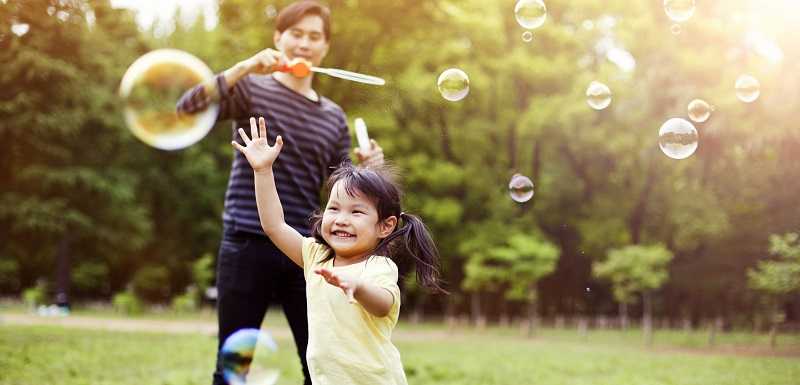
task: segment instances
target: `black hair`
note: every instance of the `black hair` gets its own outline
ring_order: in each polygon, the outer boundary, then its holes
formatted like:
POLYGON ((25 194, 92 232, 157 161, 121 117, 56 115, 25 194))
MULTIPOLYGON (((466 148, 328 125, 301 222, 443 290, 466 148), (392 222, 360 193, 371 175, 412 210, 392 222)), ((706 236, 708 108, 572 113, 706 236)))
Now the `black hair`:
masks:
MULTIPOLYGON (((402 192, 396 180, 397 173, 390 167, 386 166, 365 168, 345 162, 329 176, 325 187, 326 197, 329 198, 334 185, 341 180, 345 191, 350 197, 361 196, 373 202, 377 209, 379 223, 392 216, 397 217, 397 224, 392 232, 380 241, 372 252, 374 254, 387 256, 401 266, 412 262, 415 266, 417 281, 430 290, 447 293, 440 285, 439 260, 438 251, 427 228, 419 217, 404 212, 401 206, 402 192)), ((311 218, 312 235, 316 241, 331 248, 322 236, 322 211, 317 211, 311 218)), ((326 261, 334 257, 331 250, 324 260, 326 261)))
POLYGON ((319 16, 323 22, 323 31, 326 41, 330 41, 330 24, 331 24, 329 8, 313 0, 302 0, 293 3, 282 9, 277 16, 276 21, 276 29, 280 34, 299 22, 305 17, 311 15, 319 16))

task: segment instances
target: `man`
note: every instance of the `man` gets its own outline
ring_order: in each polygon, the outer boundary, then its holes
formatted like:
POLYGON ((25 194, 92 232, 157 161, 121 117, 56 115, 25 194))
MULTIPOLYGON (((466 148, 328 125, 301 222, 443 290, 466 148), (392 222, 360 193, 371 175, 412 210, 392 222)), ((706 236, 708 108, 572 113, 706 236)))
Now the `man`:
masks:
MULTIPOLYGON (((267 122, 270 144, 280 134, 287 145, 273 168, 278 191, 283 206, 286 222, 307 237, 310 233, 308 218, 319 206, 320 192, 327 177, 348 156, 351 142, 345 114, 339 106, 318 94, 312 87, 312 75, 300 78, 284 72, 272 72, 295 58, 303 58, 317 67, 328 53, 330 33, 330 10, 315 1, 305 0, 290 4, 278 14, 273 38, 276 49, 266 49, 217 75, 214 80, 189 90, 178 103, 178 112, 190 112, 204 109, 212 99, 220 104, 219 120, 233 118, 233 139, 237 140, 237 127, 249 127, 249 118, 263 116, 267 122)), ((220 348, 227 337, 239 329, 259 327, 270 303, 280 302, 293 334, 307 384, 311 384, 305 356, 308 337, 304 275, 301 269, 279 251, 263 233, 258 216, 254 192, 253 172, 244 156, 236 151, 225 199, 223 240, 220 247, 217 264, 219 343, 220 348)), ((365 153, 356 148, 358 159, 367 166, 383 164, 382 149, 373 141, 371 150, 365 153)), ((213 381, 215 385, 224 384, 219 353, 213 381)))

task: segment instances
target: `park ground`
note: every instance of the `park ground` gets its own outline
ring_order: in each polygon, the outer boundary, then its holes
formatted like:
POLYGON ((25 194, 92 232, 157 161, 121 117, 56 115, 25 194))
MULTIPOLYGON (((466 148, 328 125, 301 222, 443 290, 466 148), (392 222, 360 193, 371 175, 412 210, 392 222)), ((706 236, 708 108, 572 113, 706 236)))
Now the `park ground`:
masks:
MULTIPOLYGON (((412 324, 401 321, 393 338, 401 353, 409 384, 479 385, 522 384, 571 385, 791 385, 800 383, 800 335, 781 335, 778 347, 771 349, 767 335, 734 332, 719 334, 715 346, 708 346, 708 333, 701 331, 657 330, 653 346, 644 346, 640 330, 590 330, 584 334, 575 330, 541 329, 530 339, 514 328, 490 327, 484 330, 462 327, 450 329, 439 323, 412 324)), ((122 385, 133 384, 178 385, 208 384, 216 346, 216 327, 214 315, 209 311, 179 315, 166 312, 127 316, 116 314, 106 309, 80 310, 67 317, 42 317, 19 307, 0 308, 0 385, 122 385)), ((276 338, 280 350, 270 360, 282 373, 279 384, 300 384, 299 368, 288 328, 280 312, 271 312, 262 326, 276 338)))

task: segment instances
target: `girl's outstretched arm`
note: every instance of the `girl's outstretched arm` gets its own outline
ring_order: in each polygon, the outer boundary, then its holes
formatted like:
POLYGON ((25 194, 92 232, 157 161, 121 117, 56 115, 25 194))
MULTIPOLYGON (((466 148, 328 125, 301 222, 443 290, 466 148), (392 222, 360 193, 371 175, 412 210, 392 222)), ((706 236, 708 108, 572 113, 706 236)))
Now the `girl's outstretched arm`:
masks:
POLYGON ((272 165, 280 153, 283 143, 281 136, 277 137, 274 145, 270 146, 267 141, 267 134, 265 121, 261 116, 256 129, 256 121, 254 117, 250 119, 252 139, 248 138, 244 130, 239 127, 239 134, 245 144, 245 147, 232 140, 232 145, 238 150, 244 154, 254 171, 254 181, 257 206, 260 219, 263 230, 276 246, 294 262, 303 268, 302 255, 302 235, 289 225, 285 223, 283 209, 277 191, 272 169, 272 165))
POLYGON ((328 269, 323 268, 313 271, 317 274, 322 276, 329 284, 341 288, 351 303, 359 302, 369 313, 377 317, 384 317, 388 315, 394 302, 394 295, 388 290, 379 286, 363 281, 357 278, 349 278, 335 273, 328 269))

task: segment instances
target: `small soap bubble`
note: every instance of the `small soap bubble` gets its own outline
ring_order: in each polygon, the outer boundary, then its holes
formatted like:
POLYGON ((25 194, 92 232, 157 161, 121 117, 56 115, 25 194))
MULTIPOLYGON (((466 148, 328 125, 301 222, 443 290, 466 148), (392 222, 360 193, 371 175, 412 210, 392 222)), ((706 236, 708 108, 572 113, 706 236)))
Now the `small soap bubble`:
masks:
POLYGON ((533 38, 533 33, 529 31, 525 31, 522 35, 522 40, 525 42, 531 42, 533 38))
POLYGON ((514 11, 516 20, 523 28, 530 29, 536 29, 543 25, 547 16, 546 6, 542 0, 519 0, 516 4, 514 11))
POLYGON ((449 101, 460 101, 468 95, 469 91, 469 78, 465 72, 456 68, 450 68, 441 73, 437 80, 437 87, 443 98, 449 101))
POLYGON ((258 329, 242 329, 227 337, 220 351, 220 359, 224 377, 229 385, 273 385, 277 382, 280 374, 277 364, 276 358, 277 345, 269 334, 258 329))
POLYGON ((534 184, 529 178, 520 174, 514 174, 511 179, 508 187, 510 196, 515 202, 522 203, 529 201, 534 196, 534 184))
POLYGON ((674 35, 678 35, 681 33, 682 29, 683 28, 679 25, 681 24, 673 24, 670 28, 670 32, 674 35))
POLYGON ((760 85, 759 81, 755 78, 749 75, 741 75, 737 80, 735 86, 737 98, 741 101, 745 103, 750 103, 756 101, 760 95, 760 85))
POLYGON ((612 94, 609 88, 605 84, 595 81, 591 82, 586 91, 587 102, 591 108, 598 110, 602 110, 606 108, 611 104, 612 98, 612 94))
POLYGON ((659 133, 659 147, 665 155, 673 159, 685 159, 692 155, 698 147, 698 133, 695 127, 689 121, 679 118, 671 118, 664 123, 660 128, 659 133))
POLYGON ((664 0, 664 9, 668 17, 673 21, 677 23, 684 22, 691 18, 693 16, 695 9, 695 0, 664 0))
POLYGON ((703 100, 699 99, 693 99, 688 105, 687 109, 689 118, 693 121, 698 123, 702 123, 708 120, 710 116, 712 111, 712 107, 708 103, 703 100))

